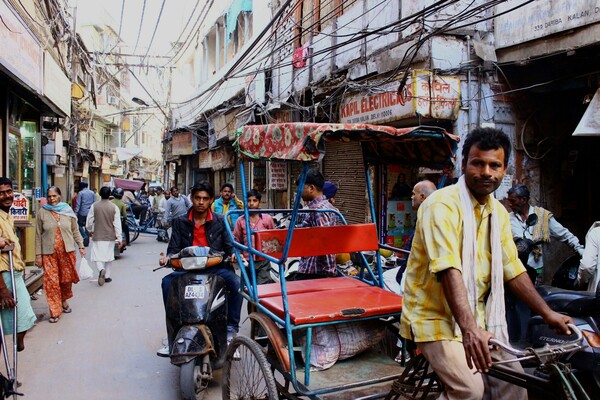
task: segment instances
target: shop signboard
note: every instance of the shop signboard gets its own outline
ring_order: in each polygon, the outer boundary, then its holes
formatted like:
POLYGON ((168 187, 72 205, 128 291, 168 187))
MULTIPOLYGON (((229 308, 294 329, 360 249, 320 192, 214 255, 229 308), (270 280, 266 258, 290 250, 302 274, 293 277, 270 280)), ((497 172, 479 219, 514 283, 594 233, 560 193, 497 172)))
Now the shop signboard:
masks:
POLYGON ((451 76, 440 76, 424 70, 418 70, 414 72, 413 87, 414 96, 413 100, 416 113, 424 117, 429 117, 439 119, 447 119, 454 120, 458 117, 458 113, 460 108, 460 78, 451 76))
POLYGON ((287 190, 287 173, 286 164, 282 162, 269 162, 269 179, 268 183, 271 190, 287 190))
POLYGON ((44 57, 44 95, 58 107, 68 118, 71 114, 71 83, 60 67, 47 52, 44 57))
MULTIPOLYGON (((499 49, 523 43, 557 33, 579 28, 600 21, 600 3, 596 0, 558 0, 534 1, 522 6, 523 0, 510 0, 499 4, 496 8, 497 16, 494 21, 495 30, 494 34, 495 40, 495 47, 499 49), (503 13, 516 7, 519 8, 507 13, 503 13)), ((582 42, 577 42, 578 47, 597 42, 597 38, 592 34, 587 37, 581 37, 582 42)), ((545 44, 546 48, 552 45, 551 41, 545 44)))
POLYGON ((399 81, 377 85, 377 93, 362 93, 346 98, 340 106, 340 123, 356 123, 379 124, 418 116, 453 120, 457 118, 460 105, 460 78, 453 76, 439 76, 424 70, 413 71, 401 93, 398 95, 399 81))
POLYGON ((199 155, 199 161, 198 168, 203 169, 211 169, 214 171, 220 170, 229 169, 234 167, 234 156, 232 151, 228 150, 228 147, 221 147, 215 150, 207 151, 202 151, 199 155))
POLYGON ((42 78, 43 52, 41 46, 29 30, 4 2, 0 2, 0 14, 2 18, 0 25, 0 63, 37 93, 42 93, 42 78))
POLYGON ((340 123, 360 123, 377 124, 416 116, 412 101, 413 96, 411 79, 409 78, 401 96, 397 92, 400 83, 397 81, 378 86, 377 93, 362 93, 352 96, 347 97, 342 103, 340 107, 340 123))
POLYGON ((27 198, 22 194, 18 192, 14 192, 14 200, 9 212, 13 217, 15 221, 28 221, 29 217, 29 202, 27 198))
POLYGON ((189 132, 180 132, 174 133, 171 141, 172 145, 172 156, 181 155, 189 155, 193 154, 193 136, 192 132, 188 131, 189 132))

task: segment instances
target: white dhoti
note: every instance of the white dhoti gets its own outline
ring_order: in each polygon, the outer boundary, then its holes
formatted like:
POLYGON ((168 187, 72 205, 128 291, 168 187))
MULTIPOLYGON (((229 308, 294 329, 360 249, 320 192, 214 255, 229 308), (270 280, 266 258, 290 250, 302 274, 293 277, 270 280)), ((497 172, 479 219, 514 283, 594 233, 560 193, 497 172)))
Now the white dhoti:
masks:
POLYGON ((112 261, 115 259, 114 255, 114 251, 115 241, 94 241, 92 238, 91 243, 91 250, 90 260, 95 262, 97 267, 98 271, 106 270, 105 275, 106 279, 110 277, 110 269, 112 261))

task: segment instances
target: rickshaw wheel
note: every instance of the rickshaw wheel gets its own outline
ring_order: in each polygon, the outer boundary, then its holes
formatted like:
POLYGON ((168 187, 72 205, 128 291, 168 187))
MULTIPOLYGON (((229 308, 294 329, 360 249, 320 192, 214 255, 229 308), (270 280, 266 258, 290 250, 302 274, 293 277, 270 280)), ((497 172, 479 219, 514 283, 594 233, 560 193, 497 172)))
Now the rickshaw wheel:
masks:
POLYGON ((232 341, 228 347, 223 370, 222 399, 229 399, 275 400, 279 399, 274 377, 271 368, 261 347, 256 342, 249 338, 244 336, 237 336, 232 341))
POLYGON ((134 223, 128 220, 126 222, 129 228, 130 243, 133 243, 139 236, 139 230, 137 224, 134 223))

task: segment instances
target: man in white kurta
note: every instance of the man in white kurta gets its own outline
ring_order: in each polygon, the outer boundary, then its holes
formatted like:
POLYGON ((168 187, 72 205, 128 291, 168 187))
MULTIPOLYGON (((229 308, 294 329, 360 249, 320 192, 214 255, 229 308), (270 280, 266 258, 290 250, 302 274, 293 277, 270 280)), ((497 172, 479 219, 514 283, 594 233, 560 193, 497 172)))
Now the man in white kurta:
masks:
POLYGON ((100 192, 101 200, 93 204, 89 212, 86 223, 86 227, 92 236, 91 254, 90 260, 95 262, 99 272, 98 281, 100 287, 106 282, 111 282, 111 266, 114 259, 114 247, 116 242, 120 248, 122 245, 122 233, 120 216, 120 212, 117 206, 109 200, 111 189, 108 187, 101 187, 100 192))

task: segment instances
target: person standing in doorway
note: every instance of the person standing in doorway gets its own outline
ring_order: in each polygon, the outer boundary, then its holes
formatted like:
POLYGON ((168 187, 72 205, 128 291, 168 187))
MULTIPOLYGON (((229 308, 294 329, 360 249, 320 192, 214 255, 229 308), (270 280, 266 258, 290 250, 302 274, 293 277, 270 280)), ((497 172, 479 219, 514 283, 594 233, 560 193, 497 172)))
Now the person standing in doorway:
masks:
POLYGON ((85 227, 88 214, 91 207, 96 201, 96 197, 95 193, 88 188, 88 182, 80 182, 79 185, 80 190, 79 190, 77 198, 77 202, 75 210, 75 213, 77 216, 80 233, 83 239, 84 246, 88 247, 89 243, 89 236, 87 231, 85 227))
POLYGON ((578 269, 577 285, 581 288, 590 291, 596 291, 598 284, 600 281, 600 274, 598 270, 600 258, 600 221, 596 221, 592 225, 586 235, 585 242, 585 250, 578 269))
POLYGON ((2 276, 0 280, 0 314, 5 335, 9 335, 13 330, 14 322, 12 309, 16 307, 17 321, 17 351, 24 351, 24 338, 27 332, 37 321, 31 305, 30 296, 25 284, 23 275, 25 266, 18 237, 15 231, 14 220, 10 213, 10 209, 14 201, 13 182, 8 178, 0 177, 0 249, 13 245, 13 269, 15 284, 13 289, 10 275, 9 258, 7 252, 2 252, 0 256, 0 272, 2 276), (16 296, 17 304, 13 298, 13 290, 16 296))
POLYGON ((545 245, 549 244, 552 237, 568 245, 581 256, 583 255, 584 246, 581 245, 578 238, 556 220, 551 212, 541 207, 530 205, 530 192, 527 186, 523 185, 516 185, 509 189, 508 194, 508 202, 511 209, 510 218, 513 238, 524 238, 533 240, 533 242, 542 242, 542 244, 537 245, 530 254, 526 266, 530 275, 536 286, 542 284, 542 274, 544 265, 543 260, 543 249, 545 245), (532 214, 536 214, 538 217, 538 223, 530 228, 526 224, 527 217, 532 214))
MULTIPOLYGON (((224 215, 230 210, 240 210, 244 208, 244 203, 236 197, 234 190, 233 185, 229 183, 225 183, 221 186, 220 193, 220 197, 214 201, 212 207, 212 211, 220 214, 224 215)), ((235 226, 237 219, 242 215, 234 215, 230 217, 230 221, 233 227, 235 226)))
POLYGON ((102 187, 100 190, 101 201, 94 204, 90 209, 86 224, 87 229, 92 235, 91 255, 90 260, 95 262, 99 272, 98 285, 103 286, 105 282, 111 282, 111 267, 114 260, 114 250, 115 242, 118 244, 119 250, 122 246, 122 234, 120 212, 117 206, 109 200, 111 193, 110 187, 102 187))
POLYGON ((67 203, 61 202, 61 190, 57 187, 53 186, 47 189, 47 197, 48 203, 43 206, 37 217, 35 248, 36 255, 35 264, 44 269, 44 288, 50 312, 49 323, 57 323, 62 313, 71 313, 71 308, 66 300, 73 298, 72 285, 80 282, 76 267, 77 258, 75 253, 76 245, 79 250, 81 257, 85 257, 86 252, 78 227, 78 223, 75 213, 67 203))

